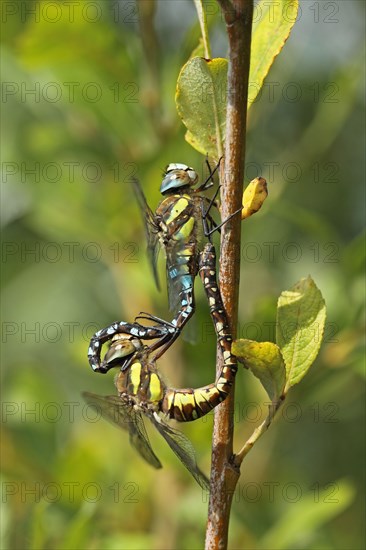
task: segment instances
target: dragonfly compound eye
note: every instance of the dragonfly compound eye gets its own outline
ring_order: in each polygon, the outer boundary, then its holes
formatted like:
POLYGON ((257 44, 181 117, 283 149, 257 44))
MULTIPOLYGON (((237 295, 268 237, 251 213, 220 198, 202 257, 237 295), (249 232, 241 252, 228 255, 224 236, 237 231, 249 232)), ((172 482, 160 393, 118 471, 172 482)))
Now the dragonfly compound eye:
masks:
POLYGON ((119 359, 125 358, 133 354, 137 351, 142 347, 141 341, 137 338, 120 334, 114 336, 112 340, 109 348, 104 357, 103 363, 110 363, 119 359))
POLYGON ((165 171, 163 180, 159 191, 163 194, 167 193, 183 187, 192 186, 198 181, 198 176, 196 172, 191 168, 186 165, 178 163, 172 163, 167 166, 165 171))

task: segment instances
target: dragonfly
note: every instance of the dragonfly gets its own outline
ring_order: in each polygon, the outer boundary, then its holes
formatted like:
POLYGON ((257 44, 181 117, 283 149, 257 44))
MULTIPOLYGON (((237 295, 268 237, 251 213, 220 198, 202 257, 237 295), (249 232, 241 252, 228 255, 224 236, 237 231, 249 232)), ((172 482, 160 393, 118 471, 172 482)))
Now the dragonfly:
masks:
MULTIPOLYGON (((219 162, 212 172, 208 162, 209 176, 204 182, 196 187, 199 179, 197 172, 193 168, 181 163, 171 163, 165 169, 160 189, 163 198, 158 205, 155 212, 151 210, 138 179, 133 180, 134 191, 142 214, 147 242, 148 254, 157 288, 160 289, 157 267, 157 261, 160 248, 164 250, 166 258, 166 275, 168 294, 169 309, 175 312, 171 325, 177 329, 167 334, 156 356, 156 360, 171 346, 195 311, 194 286, 194 281, 198 271, 199 247, 199 236, 202 230, 207 237, 219 227, 211 216, 210 209, 217 206, 215 201, 218 190, 211 200, 202 193, 214 185, 213 175, 218 170, 219 162)), ((157 319, 148 314, 143 314, 138 317, 151 320, 157 319)))
POLYGON ((101 396, 89 393, 83 393, 86 402, 98 410, 108 420, 128 431, 131 444, 148 463, 157 469, 162 467, 150 444, 144 424, 144 418, 148 418, 186 468, 203 489, 208 489, 208 480, 198 467, 193 446, 184 434, 170 426, 165 419, 174 419, 181 423, 195 420, 207 414, 229 395, 236 376, 237 368, 235 359, 231 353, 232 339, 226 314, 216 279, 216 258, 214 246, 208 242, 199 256, 199 271, 209 303, 211 317, 213 321, 219 346, 222 354, 222 365, 214 383, 198 388, 177 389, 168 387, 163 380, 149 346, 144 345, 141 340, 133 335, 117 334, 112 338, 109 348, 102 363, 104 373, 116 366, 120 367, 115 383, 119 396, 101 396))
MULTIPOLYGON (((163 198, 154 213, 149 206, 139 181, 134 178, 133 186, 143 217, 147 242, 148 253, 157 286, 160 288, 157 270, 157 260, 160 247, 164 249, 166 257, 166 270, 169 304, 170 309, 176 312, 170 324, 152 314, 142 313, 135 319, 135 329, 141 332, 136 336, 153 338, 157 331, 161 331, 160 340, 151 346, 150 350, 156 350, 155 359, 160 358, 173 343, 195 311, 194 281, 198 272, 199 256, 199 234, 201 229, 208 237, 241 210, 240 209, 218 225, 210 215, 211 207, 217 207, 216 198, 219 188, 211 200, 202 193, 214 184, 213 176, 218 168, 219 164, 210 172, 209 176, 202 184, 195 187, 198 182, 198 175, 193 168, 181 163, 170 163, 165 170, 160 189, 163 198), (145 327, 149 331, 147 335, 142 335, 144 327, 137 322, 142 319, 158 323, 152 327, 145 327)), ((100 346, 120 331, 119 323, 115 323, 93 336, 90 348, 89 361, 94 370, 100 370, 100 346)), ((125 326, 121 332, 125 332, 125 326)))
POLYGON ((133 179, 133 185, 139 206, 143 216, 149 256, 157 286, 160 288, 157 272, 157 261, 160 247, 166 252, 166 274, 170 309, 176 311, 173 320, 169 323, 160 318, 148 313, 141 313, 136 318, 134 323, 116 322, 94 334, 90 342, 88 356, 89 362, 94 371, 104 372, 101 362, 101 353, 102 345, 113 338, 116 333, 131 334, 143 339, 159 339, 150 346, 150 351, 156 351, 155 359, 161 357, 177 338, 183 328, 195 311, 194 281, 198 272, 199 256, 199 234, 201 228, 209 240, 213 231, 218 231, 227 221, 240 212, 241 208, 219 224, 214 221, 210 213, 212 207, 217 207, 216 198, 219 187, 211 200, 202 193, 214 185, 213 177, 219 166, 219 162, 213 171, 208 163, 209 176, 200 186, 194 187, 198 182, 198 174, 189 166, 179 163, 171 163, 166 167, 160 189, 164 197, 154 213, 149 206, 138 179, 133 179), (143 326, 136 319, 142 319, 157 323, 153 326, 143 326))

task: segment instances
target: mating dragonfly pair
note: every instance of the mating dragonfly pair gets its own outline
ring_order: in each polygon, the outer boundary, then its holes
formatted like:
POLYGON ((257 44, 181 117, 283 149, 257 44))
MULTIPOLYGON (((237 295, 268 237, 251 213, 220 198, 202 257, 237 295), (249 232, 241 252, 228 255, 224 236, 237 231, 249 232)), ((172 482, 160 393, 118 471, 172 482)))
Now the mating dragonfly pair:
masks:
POLYGON ((141 313, 133 323, 117 322, 96 333, 91 340, 88 354, 89 362, 94 371, 104 373, 115 366, 120 368, 115 383, 119 395, 104 397, 89 393, 83 394, 87 402, 102 413, 104 417, 128 431, 131 443, 145 460, 156 468, 161 468, 161 463, 152 450, 142 419, 147 416, 185 466, 203 488, 208 488, 208 480, 198 467, 193 446, 183 434, 169 426, 164 417, 182 422, 191 421, 204 416, 225 399, 230 392, 237 370, 236 362, 231 353, 232 340, 227 318, 216 279, 216 253, 210 237, 213 232, 220 229, 211 216, 211 209, 216 206, 216 193, 211 200, 202 193, 212 186, 214 170, 206 181, 197 187, 198 175, 193 169, 183 164, 170 164, 165 171, 160 190, 164 197, 154 214, 148 205, 143 192, 137 180, 133 183, 138 202, 143 213, 149 255, 157 284, 157 258, 160 243, 165 252, 169 300, 170 308, 175 311, 173 321, 167 322, 151 314, 141 313), (200 388, 176 389, 166 387, 155 361, 172 345, 195 310, 194 279, 199 274, 204 287, 223 360, 221 369, 215 382, 200 388), (199 235, 201 228, 208 241, 201 252, 199 249, 199 235), (102 346, 108 343, 109 347, 102 360, 102 346), (143 319, 156 324, 145 326, 139 323, 143 319))

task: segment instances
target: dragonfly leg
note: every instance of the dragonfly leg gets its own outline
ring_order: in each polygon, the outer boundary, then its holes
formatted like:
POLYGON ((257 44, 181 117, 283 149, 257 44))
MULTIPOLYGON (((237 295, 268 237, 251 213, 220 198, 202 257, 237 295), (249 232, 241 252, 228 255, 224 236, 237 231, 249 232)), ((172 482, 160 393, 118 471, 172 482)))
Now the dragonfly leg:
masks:
POLYGON ((145 327, 137 323, 133 323, 133 324, 121 321, 122 322, 116 322, 105 328, 95 333, 91 339, 88 350, 88 359, 90 365, 94 371, 104 373, 110 369, 101 363, 101 352, 103 344, 109 341, 117 334, 126 334, 141 339, 154 339, 161 338, 167 334, 167 330, 165 326, 161 325, 153 327, 145 327))
POLYGON ((231 219, 243 210, 241 206, 239 209, 229 216, 223 221, 219 224, 218 225, 214 223, 214 227, 212 229, 208 229, 207 225, 204 224, 204 233, 206 237, 210 237, 215 231, 220 231, 221 227, 223 226, 231 219))
MULTIPOLYGON (((206 237, 210 237, 215 231, 220 231, 221 227, 224 225, 237 214, 242 211, 242 207, 229 216, 223 221, 219 225, 214 221, 210 214, 210 211, 213 206, 217 206, 216 199, 220 189, 221 185, 219 185, 214 195, 210 201, 206 210, 205 209, 202 201, 201 205, 201 209, 203 222, 204 233, 206 237), (207 220, 211 223, 211 229, 208 225, 207 220)), ((213 182, 212 177, 218 168, 222 159, 222 156, 217 165, 212 172, 208 161, 206 161, 210 171, 210 177, 200 189, 201 190, 205 190, 205 184, 209 181, 213 182)))
POLYGON ((217 171, 220 165, 221 161, 223 157, 221 157, 218 162, 214 169, 215 170, 211 170, 211 167, 206 157, 206 164, 208 167, 209 171, 209 175, 205 182, 198 187, 194 192, 198 192, 206 190, 214 185, 213 176, 217 171))
POLYGON ((163 336, 160 340, 149 347, 150 350, 154 349, 158 349, 158 352, 154 355, 153 359, 156 360, 160 358, 175 341, 179 336, 182 329, 195 312, 195 304, 194 300, 193 287, 184 290, 180 295, 181 308, 171 323, 171 325, 175 330, 163 336))
POLYGON ((135 320, 141 319, 151 321, 158 323, 159 324, 149 327, 145 327, 153 330, 157 330, 162 329, 162 335, 157 341, 152 344, 148 346, 149 353, 158 349, 163 348, 162 352, 157 355, 160 357, 176 339, 180 333, 180 329, 174 323, 174 319, 171 323, 165 320, 149 313, 144 312, 140 312, 140 315, 136 316, 135 320))
POLYGON ((214 205, 217 208, 216 198, 219 192, 221 186, 218 186, 217 190, 211 200, 208 200, 208 207, 205 209, 203 201, 201 203, 201 212, 203 228, 205 236, 209 236, 212 233, 217 230, 221 232, 217 224, 211 216, 210 211, 214 205), (208 221, 211 223, 209 228, 208 221))
POLYGON ((141 319, 153 321, 158 323, 160 325, 157 327, 145 327, 148 328, 153 328, 159 329, 160 326, 165 327, 168 331, 170 327, 171 328, 175 329, 175 328, 174 324, 147 312, 140 312, 138 316, 135 317, 135 321, 139 319, 141 319))

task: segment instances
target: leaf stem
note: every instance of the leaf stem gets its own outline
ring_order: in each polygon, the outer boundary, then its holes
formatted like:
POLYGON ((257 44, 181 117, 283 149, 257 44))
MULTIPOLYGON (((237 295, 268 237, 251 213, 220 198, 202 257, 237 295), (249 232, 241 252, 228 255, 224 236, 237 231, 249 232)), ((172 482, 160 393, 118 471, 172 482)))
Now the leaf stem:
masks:
MULTIPOLYGON (((243 190, 247 106, 251 35, 253 12, 253 0, 218 0, 225 18, 229 44, 228 96, 226 124, 225 159, 221 166, 222 195, 221 199, 222 209, 221 214, 223 220, 241 207, 243 190)), ((233 424, 234 390, 227 400, 215 409, 211 475, 211 486, 205 548, 212 550, 227 547, 228 533, 231 505, 235 487, 240 475, 239 469, 233 461, 233 424)), ((225 307, 231 323, 231 328, 234 336, 237 328, 240 268, 240 237, 241 223, 240 216, 236 216, 223 226, 221 236, 220 287, 225 307)), ((221 358, 217 359, 217 372, 221 367, 221 358)))
POLYGON ((235 455, 234 462, 237 467, 241 467, 240 466, 243 460, 252 448, 256 442, 267 430, 271 424, 276 414, 284 399, 280 399, 280 400, 272 402, 269 406, 269 411, 267 416, 263 423, 255 429, 250 437, 246 442, 240 451, 235 455))
POLYGON ((194 0, 194 2, 198 16, 204 46, 205 54, 205 59, 211 59, 212 56, 208 32, 207 21, 206 13, 203 5, 202 0, 194 0))

